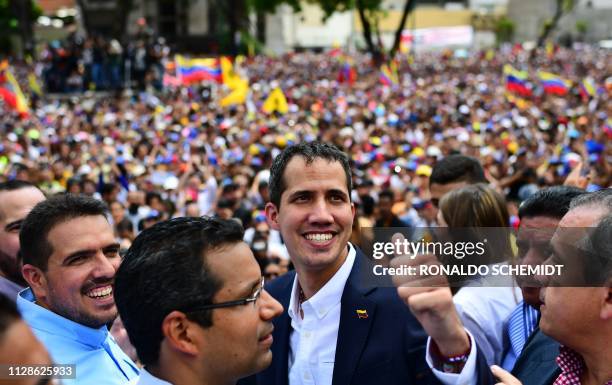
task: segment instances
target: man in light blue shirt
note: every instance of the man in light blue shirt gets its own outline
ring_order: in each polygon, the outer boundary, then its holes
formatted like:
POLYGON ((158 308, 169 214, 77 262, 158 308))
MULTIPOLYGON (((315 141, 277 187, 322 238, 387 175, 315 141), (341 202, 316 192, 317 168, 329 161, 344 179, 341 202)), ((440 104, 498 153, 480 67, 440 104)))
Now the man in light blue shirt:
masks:
POLYGON ((76 364, 76 380, 63 380, 67 383, 105 385, 125 384, 138 375, 138 368, 119 347, 106 327, 118 316, 113 295, 115 273, 120 264, 119 247, 114 238, 112 229, 106 217, 107 212, 105 204, 95 199, 68 194, 52 198, 35 206, 23 222, 20 234, 21 253, 23 257, 23 274, 30 287, 19 294, 17 304, 24 319, 50 353, 55 364, 76 364))

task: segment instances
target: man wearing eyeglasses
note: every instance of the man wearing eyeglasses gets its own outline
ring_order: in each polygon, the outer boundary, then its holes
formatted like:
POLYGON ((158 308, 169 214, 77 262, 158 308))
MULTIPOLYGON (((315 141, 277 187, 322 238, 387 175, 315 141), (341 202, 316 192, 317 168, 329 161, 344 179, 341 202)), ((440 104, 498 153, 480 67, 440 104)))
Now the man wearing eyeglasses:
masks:
POLYGON ((157 224, 141 233, 134 241, 118 271, 115 282, 115 299, 123 323, 144 367, 138 380, 132 382, 141 385, 194 384, 218 385, 235 384, 239 378, 253 374, 266 368, 272 361, 271 351, 273 326, 271 320, 282 312, 282 306, 263 289, 264 281, 259 267, 248 245, 243 240, 243 231, 237 221, 205 218, 177 218, 157 224))

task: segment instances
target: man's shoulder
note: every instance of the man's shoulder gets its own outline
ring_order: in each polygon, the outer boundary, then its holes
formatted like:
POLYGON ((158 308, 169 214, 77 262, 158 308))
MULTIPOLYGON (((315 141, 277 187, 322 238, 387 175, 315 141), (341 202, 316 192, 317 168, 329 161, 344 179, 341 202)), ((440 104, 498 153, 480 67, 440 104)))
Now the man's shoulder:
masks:
POLYGON ((276 298, 279 294, 284 293, 288 291, 291 291, 294 279, 296 274, 294 270, 292 270, 283 275, 276 278, 265 285, 265 290, 269 293, 276 298))
POLYGON ((512 374, 524 383, 530 383, 543 385, 552 383, 559 373, 559 368, 556 362, 556 358, 559 353, 559 343, 541 332, 538 328, 528 341, 521 354, 518 358, 512 371, 512 374))

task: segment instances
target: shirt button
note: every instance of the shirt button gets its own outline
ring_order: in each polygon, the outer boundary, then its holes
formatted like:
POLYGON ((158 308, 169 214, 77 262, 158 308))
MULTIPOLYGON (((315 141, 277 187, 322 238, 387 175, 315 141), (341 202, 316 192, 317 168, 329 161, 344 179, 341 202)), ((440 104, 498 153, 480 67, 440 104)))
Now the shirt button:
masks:
POLYGON ((311 332, 307 331, 304 333, 304 337, 306 338, 310 338, 311 336, 311 332))
POLYGON ((304 372, 303 377, 304 380, 309 381, 311 380, 311 377, 309 373, 308 372, 304 372))

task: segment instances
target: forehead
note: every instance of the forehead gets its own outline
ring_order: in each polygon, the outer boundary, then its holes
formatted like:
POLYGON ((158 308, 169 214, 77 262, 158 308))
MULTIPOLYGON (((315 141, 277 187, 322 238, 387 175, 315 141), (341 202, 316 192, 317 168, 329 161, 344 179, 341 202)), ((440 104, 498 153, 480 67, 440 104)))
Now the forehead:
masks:
POLYGON ((41 191, 33 187, 27 187, 21 189, 10 191, 4 191, 0 192, 0 222, 8 223, 16 220, 23 219, 36 204, 44 200, 45 198, 41 191))
POLYGON ((115 243, 112 227, 108 221, 104 216, 86 216, 69 219, 56 225, 50 230, 47 238, 53 249, 55 254, 65 256, 74 252, 82 250, 95 250, 103 248, 111 244, 115 243))
POLYGON ((460 181, 458 182, 453 182, 445 184, 433 183, 429 186, 431 196, 438 199, 442 198, 445 194, 453 190, 466 186, 468 183, 464 181, 460 181))
POLYGON ((559 223, 559 227, 594 227, 599 220, 606 212, 602 208, 595 206, 583 206, 571 210, 563 217, 559 223))
POLYGON ((348 194, 347 187, 347 181, 344 169, 340 162, 319 158, 314 159, 312 163, 307 163, 305 159, 301 156, 295 156, 288 163, 283 174, 283 180, 286 190, 285 192, 292 191, 305 190, 312 191, 324 189, 336 189, 344 191, 348 194))
POLYGON ((212 250, 206 252, 206 265, 223 284, 223 289, 227 288, 231 291, 237 290, 245 285, 245 283, 250 283, 258 279, 261 275, 261 271, 249 246, 244 242, 235 242, 237 243, 226 244, 212 250), (240 268, 235 267, 240 266, 240 268))
POLYGON ((551 239, 559 222, 559 219, 550 217, 538 216, 533 217, 526 217, 521 220, 518 233, 518 238, 525 239, 543 240, 547 241, 551 239))
POLYGON ((574 244, 587 235, 587 228, 594 227, 605 213, 600 207, 592 206, 583 206, 569 211, 561 220, 552 240, 554 245, 570 244, 574 244))

